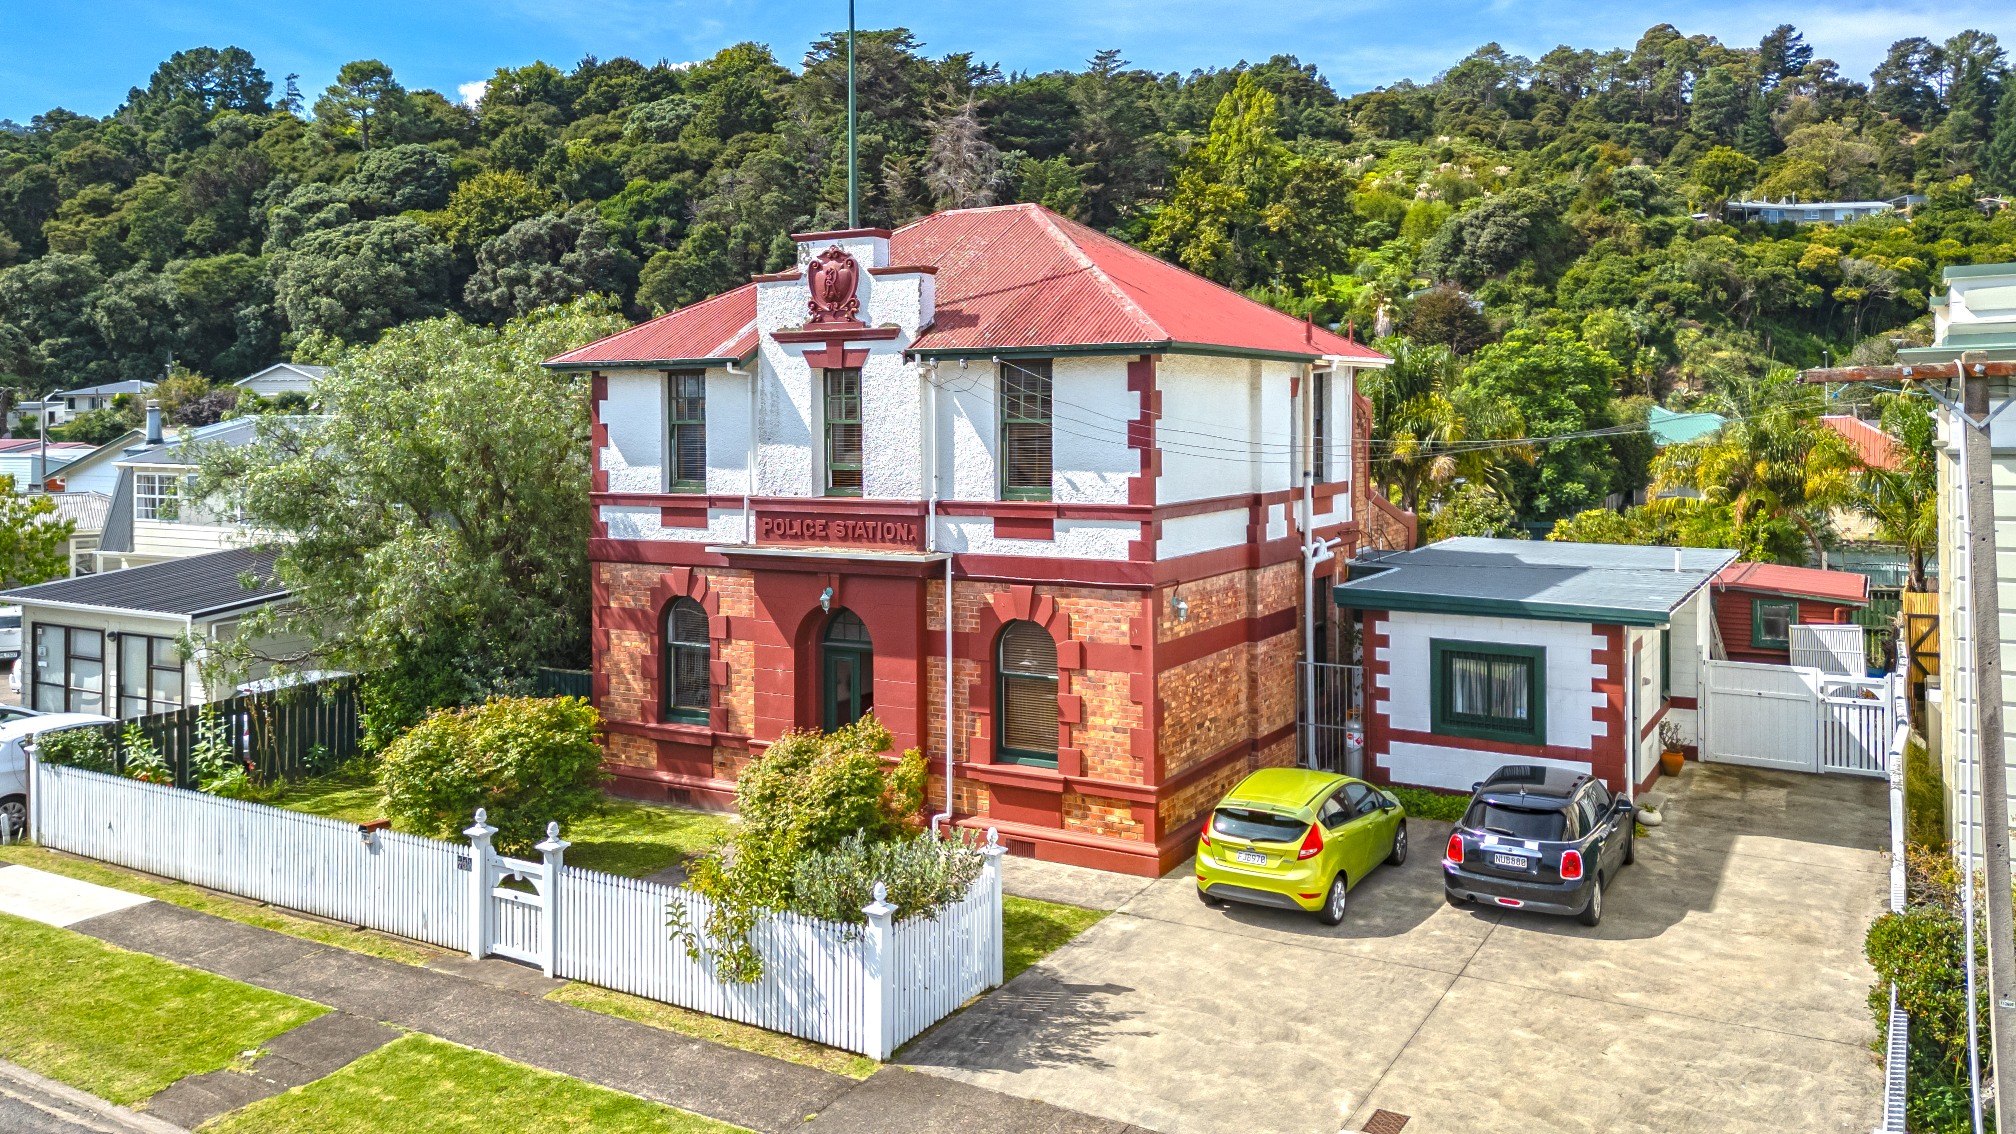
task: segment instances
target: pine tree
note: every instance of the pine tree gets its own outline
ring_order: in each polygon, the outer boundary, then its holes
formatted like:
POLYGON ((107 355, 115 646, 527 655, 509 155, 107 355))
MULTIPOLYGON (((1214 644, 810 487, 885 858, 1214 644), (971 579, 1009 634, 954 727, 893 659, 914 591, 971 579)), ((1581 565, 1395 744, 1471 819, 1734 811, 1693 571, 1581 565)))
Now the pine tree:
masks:
POLYGON ((1991 137, 1980 158, 1980 181, 1990 190, 2007 195, 2016 193, 2016 83, 2005 82, 1999 99, 1991 137))

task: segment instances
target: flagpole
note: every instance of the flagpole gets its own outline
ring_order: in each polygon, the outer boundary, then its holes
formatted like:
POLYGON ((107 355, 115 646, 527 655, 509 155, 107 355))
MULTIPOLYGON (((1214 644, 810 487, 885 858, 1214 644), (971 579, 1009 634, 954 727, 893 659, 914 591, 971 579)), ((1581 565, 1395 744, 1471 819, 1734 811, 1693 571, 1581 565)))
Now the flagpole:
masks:
POLYGON ((858 193, 858 167, 856 149, 856 76, 855 49, 855 0, 849 0, 848 10, 847 61, 847 138, 848 228, 859 228, 858 193))

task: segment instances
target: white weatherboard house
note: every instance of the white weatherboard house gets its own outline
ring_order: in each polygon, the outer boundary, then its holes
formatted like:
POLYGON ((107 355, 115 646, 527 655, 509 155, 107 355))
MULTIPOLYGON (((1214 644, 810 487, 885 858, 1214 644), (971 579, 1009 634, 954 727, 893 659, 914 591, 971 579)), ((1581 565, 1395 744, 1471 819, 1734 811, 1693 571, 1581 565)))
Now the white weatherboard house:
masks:
POLYGON ((232 384, 267 398, 283 394, 312 395, 314 383, 328 371, 326 366, 283 362, 276 363, 237 381, 232 384))
POLYGON ((1367 779, 1465 792, 1502 764, 1539 764, 1595 773, 1616 793, 1630 795, 1657 776, 1661 723, 1674 721, 1690 746, 1696 743, 1704 670, 1712 648, 1711 582, 1736 554, 1727 550, 1562 543, 1472 537, 1446 540, 1421 549, 1352 563, 1349 580, 1333 588, 1337 603, 1360 618, 1366 679, 1365 742, 1367 779))
MULTIPOLYGON (((230 684, 204 681, 201 668, 211 644, 235 638, 240 621, 253 610, 285 599, 287 590, 271 577, 274 552, 242 548, 1 591, 0 602, 20 604, 22 611, 23 703, 39 711, 92 713, 130 718, 206 703, 231 695, 230 684)), ((293 644, 274 642, 261 652, 269 655, 293 644)), ((265 677, 263 669, 245 676, 265 677)))

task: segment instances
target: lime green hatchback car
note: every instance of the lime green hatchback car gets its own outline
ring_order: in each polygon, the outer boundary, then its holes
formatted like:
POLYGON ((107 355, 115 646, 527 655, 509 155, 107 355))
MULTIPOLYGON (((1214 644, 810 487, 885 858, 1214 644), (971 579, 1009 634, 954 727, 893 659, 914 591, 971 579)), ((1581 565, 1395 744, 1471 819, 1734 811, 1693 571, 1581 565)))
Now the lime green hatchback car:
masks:
POLYGON ((1217 804, 1200 835, 1195 864, 1199 896, 1208 906, 1228 901, 1314 913, 1325 925, 1337 925, 1344 916, 1349 890, 1383 861, 1398 866, 1408 855, 1405 811, 1397 798, 1365 782, 1336 774, 1296 768, 1271 768, 1251 773, 1217 804))

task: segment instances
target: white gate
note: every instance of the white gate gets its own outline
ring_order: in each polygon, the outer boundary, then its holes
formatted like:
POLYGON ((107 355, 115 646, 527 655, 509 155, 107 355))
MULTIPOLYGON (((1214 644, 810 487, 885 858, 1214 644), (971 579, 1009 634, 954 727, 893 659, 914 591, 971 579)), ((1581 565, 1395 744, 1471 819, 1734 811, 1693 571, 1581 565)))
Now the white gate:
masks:
POLYGON ((1710 660, 1706 664, 1706 693, 1702 755, 1705 760, 1792 771, 1841 773, 1878 776, 1887 775, 1887 753, 1895 723, 1887 680, 1832 677, 1810 667, 1710 660))
POLYGON ((548 978, 555 976, 556 940, 559 917, 556 881, 562 868, 564 849, 571 844, 559 838, 558 823, 548 823, 547 839, 536 845, 544 861, 534 862, 496 854, 489 845, 496 829, 488 824, 485 810, 478 809, 474 825, 463 832, 470 840, 475 867, 472 879, 474 916, 469 951, 475 960, 491 954, 540 967, 548 978), (529 884, 530 891, 510 883, 529 884))
POLYGON ((1818 772, 1818 694, 1817 671, 1781 665, 1709 660, 1706 664, 1706 735, 1702 755, 1706 760, 1793 771, 1818 772))
POLYGON ((1817 668, 1825 674, 1861 678, 1867 674, 1866 645, 1866 629, 1858 624, 1800 624, 1790 627, 1789 652, 1791 666, 1817 668))

